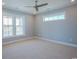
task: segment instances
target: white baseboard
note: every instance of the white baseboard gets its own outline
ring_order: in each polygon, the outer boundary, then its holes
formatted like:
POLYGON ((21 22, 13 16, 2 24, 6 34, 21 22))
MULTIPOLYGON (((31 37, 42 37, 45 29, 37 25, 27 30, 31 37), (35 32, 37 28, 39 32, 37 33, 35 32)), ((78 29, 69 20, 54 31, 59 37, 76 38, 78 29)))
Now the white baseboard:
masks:
POLYGON ((69 43, 58 41, 49 39, 42 37, 35 36, 34 38, 45 40, 53 43, 61 44, 67 46, 74 47, 78 47, 76 46, 78 45, 69 43))
POLYGON ((15 43, 19 41, 25 41, 23 40, 33 39, 35 37, 29 37, 27 38, 26 38, 15 40, 7 42, 2 43, 2 45, 10 44, 15 43))
POLYGON ((77 47, 77 45, 75 44, 68 43, 59 41, 48 39, 43 37, 33 36, 34 37, 22 38, 24 39, 15 40, 8 42, 4 42, 3 45, 15 43, 19 41, 20 41, 31 39, 35 39, 33 38, 38 39, 44 40, 54 43, 61 44, 67 46, 73 47, 77 47))

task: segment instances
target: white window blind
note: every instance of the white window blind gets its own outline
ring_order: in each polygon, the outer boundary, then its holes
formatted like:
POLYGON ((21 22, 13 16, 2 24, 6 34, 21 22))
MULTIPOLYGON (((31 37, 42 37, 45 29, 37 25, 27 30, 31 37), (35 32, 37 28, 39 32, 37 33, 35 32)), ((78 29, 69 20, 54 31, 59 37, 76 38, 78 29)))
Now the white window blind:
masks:
POLYGON ((23 20, 24 22, 23 17, 15 17, 7 16, 3 16, 3 37, 7 37, 19 35, 24 35, 24 33, 23 28, 24 30, 23 24, 23 20))
POLYGON ((3 35, 4 37, 8 36, 12 36, 13 34, 13 28, 12 17, 7 16, 3 16, 3 35))
POLYGON ((22 35, 23 33, 23 23, 22 18, 16 18, 16 35, 22 35))

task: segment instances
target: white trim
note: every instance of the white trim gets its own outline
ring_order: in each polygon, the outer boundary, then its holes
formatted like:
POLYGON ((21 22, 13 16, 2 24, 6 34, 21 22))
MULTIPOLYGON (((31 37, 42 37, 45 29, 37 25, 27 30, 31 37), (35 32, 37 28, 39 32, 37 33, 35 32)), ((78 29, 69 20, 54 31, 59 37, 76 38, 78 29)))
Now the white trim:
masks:
POLYGON ((15 35, 7 37, 3 37, 3 39, 14 38, 15 37, 26 36, 24 34, 22 35, 15 35))
POLYGON ((74 44, 64 42, 53 40, 42 37, 34 36, 32 37, 30 37, 21 39, 8 42, 3 43, 3 45, 15 43, 19 41, 21 41, 31 39, 39 39, 48 41, 53 43, 60 44, 67 46, 74 47, 76 48, 77 46, 78 45, 74 44))
POLYGON ((35 36, 34 38, 35 38, 48 41, 54 43, 61 44, 67 46, 73 47, 77 47, 77 45, 75 44, 63 42, 50 39, 49 39, 42 37, 35 36))
POLYGON ((18 39, 20 40, 15 40, 7 42, 5 42, 1 45, 5 45, 15 43, 19 41, 25 41, 23 40, 33 39, 35 37, 27 37, 29 38, 18 39))

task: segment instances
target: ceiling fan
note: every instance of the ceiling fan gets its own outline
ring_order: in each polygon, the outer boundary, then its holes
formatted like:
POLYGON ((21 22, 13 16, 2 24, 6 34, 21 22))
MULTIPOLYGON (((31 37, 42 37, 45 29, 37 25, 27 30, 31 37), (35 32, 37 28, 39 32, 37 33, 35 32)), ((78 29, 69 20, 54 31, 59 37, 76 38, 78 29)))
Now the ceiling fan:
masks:
POLYGON ((24 6, 27 7, 31 7, 35 8, 36 11, 39 11, 39 9, 37 8, 42 7, 48 5, 48 3, 46 3, 38 5, 37 2, 39 1, 36 0, 35 2, 35 6, 24 6))

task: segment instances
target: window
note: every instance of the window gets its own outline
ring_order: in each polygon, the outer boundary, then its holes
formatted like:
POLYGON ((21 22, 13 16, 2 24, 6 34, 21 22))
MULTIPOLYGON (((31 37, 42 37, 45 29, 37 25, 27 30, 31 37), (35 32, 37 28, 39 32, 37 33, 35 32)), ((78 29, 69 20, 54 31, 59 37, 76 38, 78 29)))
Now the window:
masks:
POLYGON ((22 35, 23 33, 23 25, 22 18, 16 18, 16 35, 22 35))
POLYGON ((4 37, 8 36, 12 36, 13 34, 13 30, 12 32, 13 28, 12 17, 3 16, 3 35, 4 37))
POLYGON ((64 20, 65 18, 64 12, 63 14, 56 15, 47 17, 44 17, 43 21, 53 21, 60 20, 64 20))
POLYGON ((23 21, 22 17, 15 17, 7 16, 3 16, 3 37, 7 37, 19 35, 23 35, 24 34, 23 29, 23 23, 22 19, 23 21))

